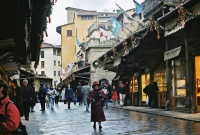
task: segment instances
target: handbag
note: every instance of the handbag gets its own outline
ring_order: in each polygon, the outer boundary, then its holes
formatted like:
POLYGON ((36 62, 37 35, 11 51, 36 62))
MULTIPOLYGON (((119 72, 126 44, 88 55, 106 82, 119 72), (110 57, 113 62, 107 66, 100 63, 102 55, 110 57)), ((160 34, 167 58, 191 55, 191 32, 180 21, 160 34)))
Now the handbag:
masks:
POLYGON ((64 103, 65 105, 67 101, 65 100, 67 99, 64 99, 64 103))
POLYGON ((149 96, 147 94, 146 99, 146 103, 148 106, 149 100, 149 96))
POLYGON ((101 106, 104 107, 105 105, 104 101, 101 97, 101 106))

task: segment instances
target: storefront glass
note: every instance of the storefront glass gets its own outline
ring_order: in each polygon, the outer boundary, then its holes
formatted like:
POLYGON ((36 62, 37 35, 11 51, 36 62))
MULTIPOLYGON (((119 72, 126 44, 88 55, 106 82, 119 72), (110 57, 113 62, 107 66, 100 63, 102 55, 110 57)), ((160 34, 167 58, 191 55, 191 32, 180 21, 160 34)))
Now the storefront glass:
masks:
POLYGON ((160 70, 162 71, 155 72, 154 75, 154 82, 157 82, 158 84, 159 92, 167 91, 166 78, 166 70, 160 70))
POLYGON ((146 95, 143 91, 143 90, 150 82, 150 74, 148 73, 149 74, 144 74, 141 76, 142 82, 142 102, 145 102, 146 100, 146 95))
POLYGON ((137 78, 133 77, 135 78, 131 78, 130 81, 130 82, 129 85, 130 83, 129 88, 129 92, 133 93, 138 92, 138 83, 137 78))
POLYGON ((197 104, 197 111, 200 112, 200 56, 196 56, 195 59, 195 70, 196 84, 196 98, 197 102, 196 100, 197 104))
POLYGON ((179 59, 177 60, 173 60, 172 63, 172 89, 173 87, 172 92, 172 96, 175 97, 175 107, 185 107, 186 90, 186 82, 185 78, 186 70, 185 63, 185 59, 179 59))

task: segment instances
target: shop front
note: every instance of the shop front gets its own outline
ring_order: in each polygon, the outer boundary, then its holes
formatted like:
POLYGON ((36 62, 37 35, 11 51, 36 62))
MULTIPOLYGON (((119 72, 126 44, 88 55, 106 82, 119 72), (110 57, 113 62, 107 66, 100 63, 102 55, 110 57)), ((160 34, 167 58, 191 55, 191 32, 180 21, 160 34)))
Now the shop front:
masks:
POLYGON ((197 112, 200 112, 200 56, 195 56, 195 74, 194 72, 195 76, 195 88, 196 102, 197 112))

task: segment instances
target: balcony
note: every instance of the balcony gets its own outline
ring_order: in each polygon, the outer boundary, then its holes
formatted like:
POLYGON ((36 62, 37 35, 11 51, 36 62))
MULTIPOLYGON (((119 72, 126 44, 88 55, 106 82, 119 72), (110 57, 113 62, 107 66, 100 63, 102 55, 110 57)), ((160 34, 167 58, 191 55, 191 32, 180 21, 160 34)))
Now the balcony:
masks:
POLYGON ((98 38, 93 38, 91 39, 87 42, 87 46, 85 46, 85 50, 87 50, 87 49, 92 47, 97 48, 95 47, 100 48, 111 48, 115 46, 116 44, 117 46, 117 42, 115 38, 113 38, 105 42, 100 43, 100 39, 98 38))

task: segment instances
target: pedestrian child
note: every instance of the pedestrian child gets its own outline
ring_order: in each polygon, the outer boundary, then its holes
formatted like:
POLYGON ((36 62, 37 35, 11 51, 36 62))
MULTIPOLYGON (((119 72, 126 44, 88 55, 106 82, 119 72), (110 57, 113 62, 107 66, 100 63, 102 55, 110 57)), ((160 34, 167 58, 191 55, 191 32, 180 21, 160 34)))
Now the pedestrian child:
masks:
POLYGON ((115 107, 118 99, 118 95, 117 90, 115 85, 113 85, 112 96, 113 104, 115 107))

